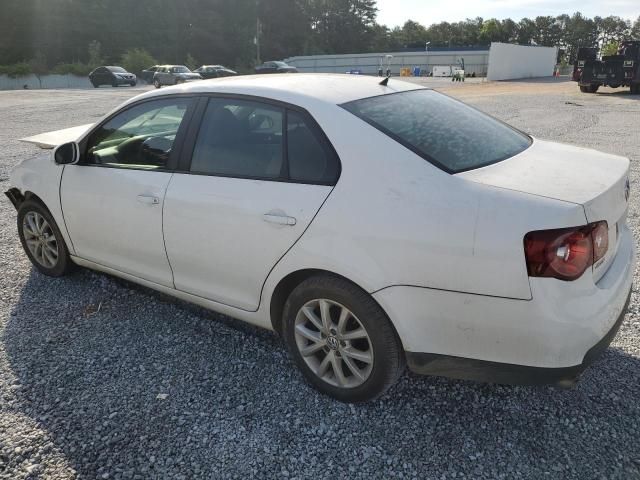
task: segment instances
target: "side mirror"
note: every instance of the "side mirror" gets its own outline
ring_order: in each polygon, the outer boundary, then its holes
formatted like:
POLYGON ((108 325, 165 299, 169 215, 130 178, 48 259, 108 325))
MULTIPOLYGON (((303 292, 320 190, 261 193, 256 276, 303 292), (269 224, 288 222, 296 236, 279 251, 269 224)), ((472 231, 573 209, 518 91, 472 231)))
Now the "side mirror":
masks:
POLYGON ((79 159, 79 148, 77 142, 69 142, 56 147, 53 153, 53 157, 56 164, 60 165, 64 165, 77 163, 79 159))

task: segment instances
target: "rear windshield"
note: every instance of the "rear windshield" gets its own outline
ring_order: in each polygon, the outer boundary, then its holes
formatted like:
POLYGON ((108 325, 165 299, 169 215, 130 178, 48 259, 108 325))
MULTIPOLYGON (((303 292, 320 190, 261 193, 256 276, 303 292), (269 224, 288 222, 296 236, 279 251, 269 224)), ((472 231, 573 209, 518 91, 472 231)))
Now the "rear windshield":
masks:
POLYGON ((513 156, 525 150, 532 143, 528 136, 485 114, 445 95, 425 89, 373 97, 346 103, 343 107, 443 170, 452 174, 489 165, 513 156))

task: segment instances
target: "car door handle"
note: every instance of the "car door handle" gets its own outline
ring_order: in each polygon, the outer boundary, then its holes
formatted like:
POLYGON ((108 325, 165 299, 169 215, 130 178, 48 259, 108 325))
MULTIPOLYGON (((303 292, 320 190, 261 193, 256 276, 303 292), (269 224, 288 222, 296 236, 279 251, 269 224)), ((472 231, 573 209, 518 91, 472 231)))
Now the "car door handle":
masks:
POLYGON ((152 195, 138 195, 137 197, 137 201, 144 204, 155 205, 159 204, 161 200, 157 197, 152 195))
POLYGON ((263 219, 267 222, 276 224, 280 225, 295 226, 297 221, 296 222, 296 218, 284 215, 268 213, 263 215, 263 219))

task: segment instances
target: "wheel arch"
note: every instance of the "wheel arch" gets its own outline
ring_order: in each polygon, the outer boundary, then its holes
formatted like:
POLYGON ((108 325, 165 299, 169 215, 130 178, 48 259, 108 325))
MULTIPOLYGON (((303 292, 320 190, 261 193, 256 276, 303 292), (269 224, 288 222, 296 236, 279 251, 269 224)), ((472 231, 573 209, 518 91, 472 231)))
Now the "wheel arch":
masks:
POLYGON ((23 198, 19 205, 27 201, 33 201, 39 203, 51 216, 56 223, 57 227, 60 231, 62 236, 62 241, 65 243, 66 247, 71 255, 75 255, 75 249, 72 241, 66 227, 66 223, 64 221, 64 217, 60 209, 59 218, 55 214, 59 212, 54 212, 40 196, 30 190, 25 190, 22 196, 23 198))
POLYGON ((358 288, 370 295, 374 302, 376 302, 388 318, 390 323, 398 338, 400 338, 394 323, 382 305, 372 296, 368 290, 349 278, 329 270, 318 268, 304 268, 289 273, 281 279, 274 288, 269 301, 269 313, 272 329, 280 335, 282 331, 282 317, 286 300, 294 289, 304 281, 313 276, 320 275, 328 275, 340 278, 354 285, 358 288))

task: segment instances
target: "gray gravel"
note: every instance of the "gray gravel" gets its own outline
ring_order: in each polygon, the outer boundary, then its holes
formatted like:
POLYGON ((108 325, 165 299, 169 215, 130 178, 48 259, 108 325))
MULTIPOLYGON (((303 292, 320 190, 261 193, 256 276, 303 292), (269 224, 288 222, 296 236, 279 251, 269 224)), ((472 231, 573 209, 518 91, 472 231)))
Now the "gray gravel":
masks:
MULTIPOLYGON (((34 271, 19 246, 12 206, 3 197, 0 206, 0 479, 83 478, 94 479, 203 478, 489 478, 640 479, 640 324, 637 294, 633 296, 631 311, 612 347, 573 390, 485 385, 406 374, 388 394, 375 403, 351 407, 320 396, 304 384, 275 335, 103 275, 83 271, 63 279, 46 278, 34 271)), ((493 95, 491 87, 460 87, 451 93, 539 137, 589 146, 632 157, 634 191, 629 220, 639 239, 640 98, 623 94, 580 96, 576 87, 558 84, 550 94, 536 95, 536 89, 493 95)), ((0 188, 6 191, 8 170, 37 149, 15 142, 19 137, 93 121, 134 92, 127 89, 90 91, 0 92, 0 188)))

